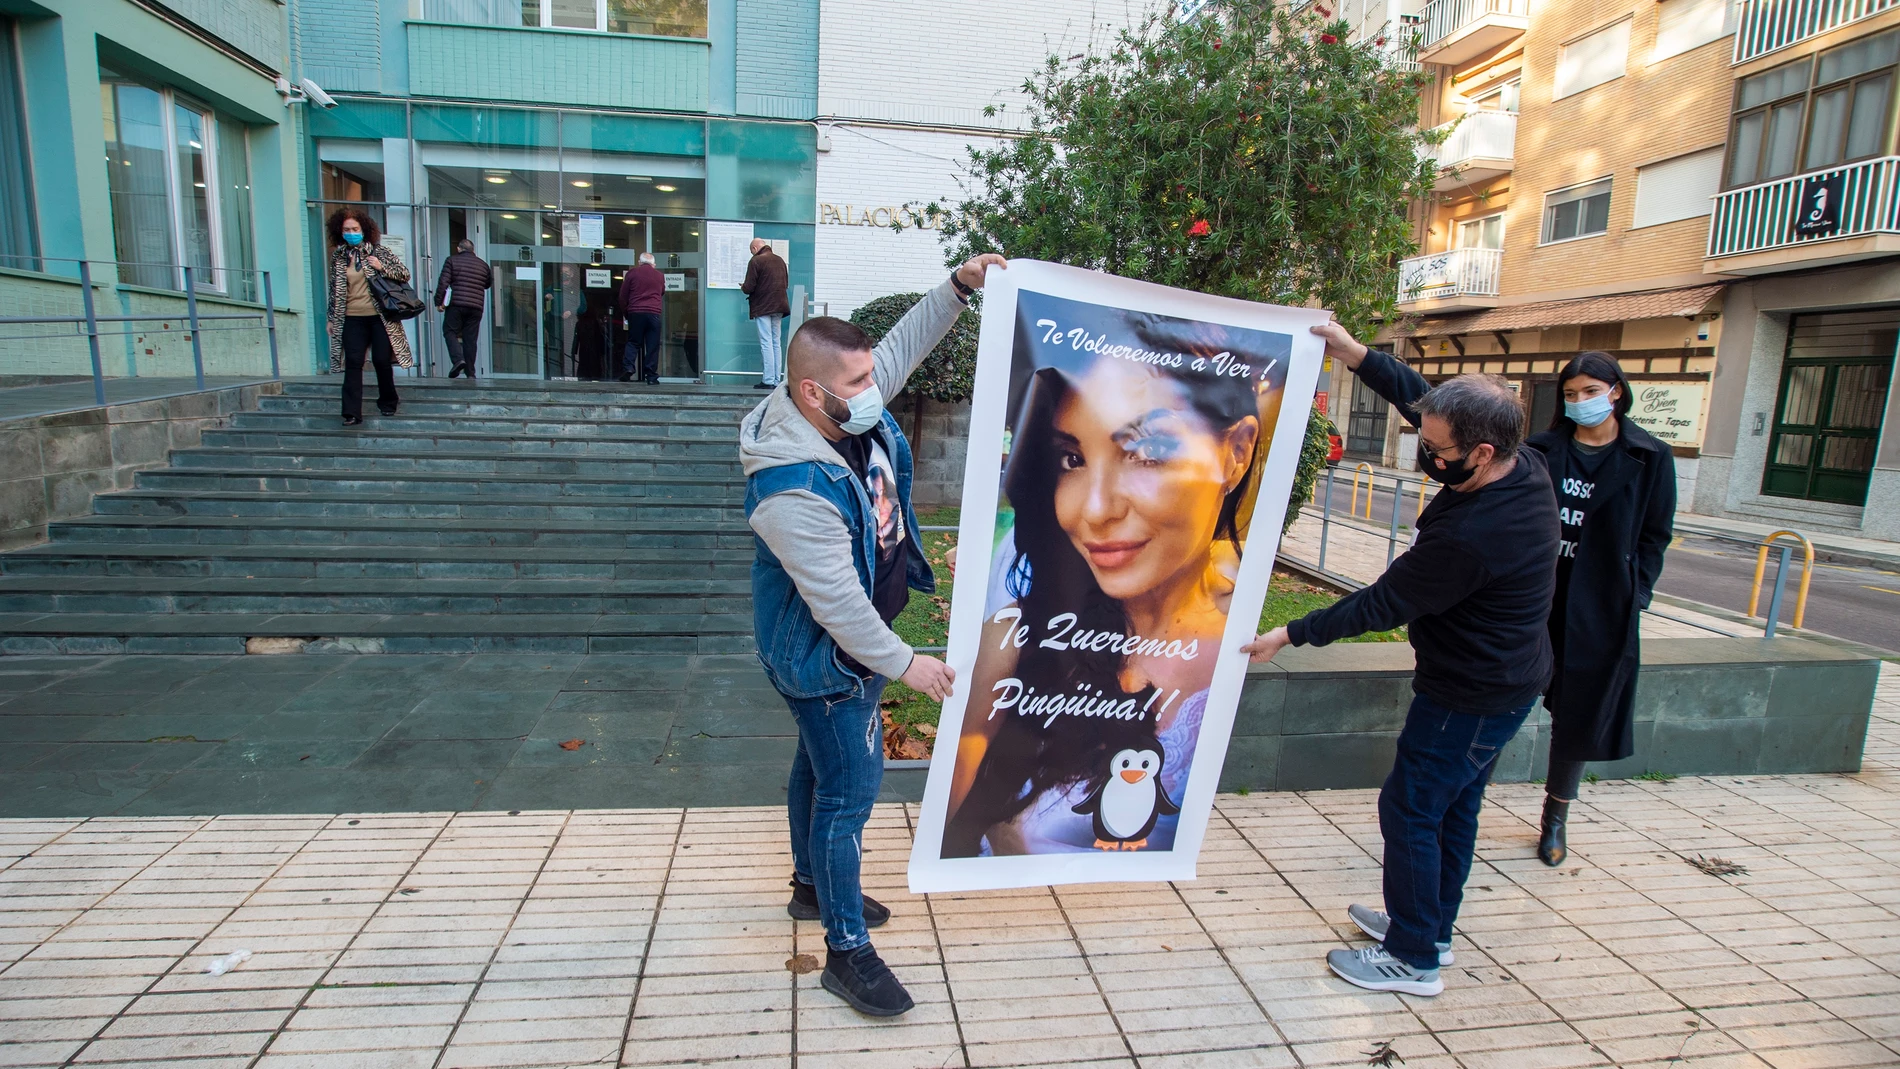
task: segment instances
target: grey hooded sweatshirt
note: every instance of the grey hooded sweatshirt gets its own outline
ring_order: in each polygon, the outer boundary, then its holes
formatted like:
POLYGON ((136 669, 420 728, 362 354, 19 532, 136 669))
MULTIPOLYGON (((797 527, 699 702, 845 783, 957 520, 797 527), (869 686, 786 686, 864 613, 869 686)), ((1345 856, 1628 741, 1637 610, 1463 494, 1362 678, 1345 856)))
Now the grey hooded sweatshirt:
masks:
MULTIPOLYGON (((884 623, 863 588, 855 567, 852 541, 843 517, 828 500, 807 491, 788 491, 768 497, 753 510, 749 524, 783 564, 813 618, 844 652, 881 677, 897 678, 910 668, 913 650, 884 623)), ((740 455, 746 476, 774 467, 815 461, 840 467, 849 466, 822 434, 804 417, 788 393, 789 378, 744 418, 740 430, 740 455)), ((948 278, 913 307, 874 348, 874 381, 886 400, 895 397, 924 358, 947 333, 965 307, 948 278)))

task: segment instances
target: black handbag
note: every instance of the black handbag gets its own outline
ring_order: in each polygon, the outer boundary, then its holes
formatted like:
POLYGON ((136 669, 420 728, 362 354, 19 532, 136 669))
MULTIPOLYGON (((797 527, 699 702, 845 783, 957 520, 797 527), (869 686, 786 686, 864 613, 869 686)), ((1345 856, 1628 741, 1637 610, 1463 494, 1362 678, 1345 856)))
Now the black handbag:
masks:
POLYGON ((382 316, 391 320, 407 320, 421 315, 426 305, 409 284, 391 279, 379 273, 371 273, 367 280, 368 289, 382 316))

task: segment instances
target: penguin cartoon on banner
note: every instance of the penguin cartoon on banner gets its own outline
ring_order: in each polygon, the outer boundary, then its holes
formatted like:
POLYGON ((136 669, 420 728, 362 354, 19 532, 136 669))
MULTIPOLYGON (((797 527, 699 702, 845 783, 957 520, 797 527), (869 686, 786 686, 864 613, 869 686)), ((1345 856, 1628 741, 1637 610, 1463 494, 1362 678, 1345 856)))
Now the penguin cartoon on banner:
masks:
POLYGON ((1083 801, 1071 808, 1076 814, 1092 814, 1097 849, 1105 850, 1140 850, 1162 814, 1177 814, 1180 807, 1169 798, 1160 778, 1166 752, 1160 742, 1152 738, 1144 741, 1140 749, 1129 748, 1118 751, 1110 760, 1108 775, 1083 801))

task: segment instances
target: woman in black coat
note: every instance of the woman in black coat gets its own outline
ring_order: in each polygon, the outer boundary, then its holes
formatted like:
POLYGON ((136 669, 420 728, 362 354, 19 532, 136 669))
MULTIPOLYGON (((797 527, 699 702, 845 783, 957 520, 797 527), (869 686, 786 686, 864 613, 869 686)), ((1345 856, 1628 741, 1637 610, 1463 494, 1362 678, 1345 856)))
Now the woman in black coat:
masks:
POLYGON ((1547 865, 1560 865, 1567 853, 1565 833, 1569 804, 1577 798, 1585 762, 1618 760, 1633 754, 1632 716, 1639 662, 1639 613, 1649 605, 1672 535, 1676 489, 1672 450, 1627 418, 1632 402, 1631 387, 1614 358, 1598 351, 1580 353, 1558 372, 1564 407, 1549 429, 1530 438, 1526 444, 1546 454, 1562 527, 1556 593, 1548 626, 1556 659, 1545 703, 1552 720, 1547 785, 1538 854, 1547 865))

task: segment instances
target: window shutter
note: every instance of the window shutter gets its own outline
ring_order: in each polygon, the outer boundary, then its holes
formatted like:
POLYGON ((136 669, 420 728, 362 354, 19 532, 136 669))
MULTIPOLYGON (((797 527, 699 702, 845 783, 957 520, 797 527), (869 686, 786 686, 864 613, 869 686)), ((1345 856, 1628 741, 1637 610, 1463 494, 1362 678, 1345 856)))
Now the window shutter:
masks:
POLYGON ((1685 52, 1717 39, 1730 32, 1730 0, 1661 0, 1658 31, 1653 59, 1659 60, 1685 52))
POLYGON ((1724 149, 1717 147, 1667 160, 1639 169, 1633 229, 1672 221, 1709 215, 1712 210, 1712 198, 1719 190, 1724 149))
POLYGON ((1555 96, 1561 98, 1617 78, 1625 73, 1631 20, 1626 18, 1561 47, 1555 81, 1555 96))

